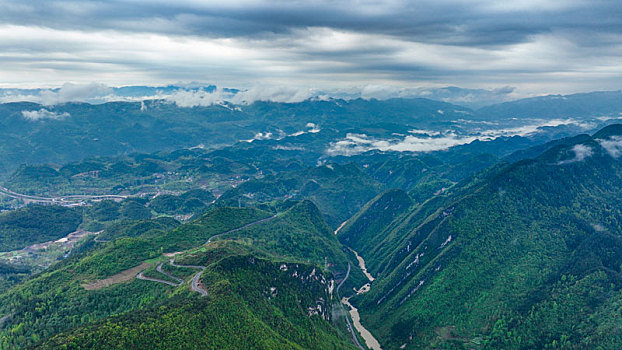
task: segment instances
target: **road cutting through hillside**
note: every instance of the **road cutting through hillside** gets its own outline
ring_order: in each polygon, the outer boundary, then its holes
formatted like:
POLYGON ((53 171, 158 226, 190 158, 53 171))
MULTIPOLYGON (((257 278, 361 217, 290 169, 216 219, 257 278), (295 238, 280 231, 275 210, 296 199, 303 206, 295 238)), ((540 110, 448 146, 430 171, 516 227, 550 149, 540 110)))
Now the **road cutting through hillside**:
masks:
MULTIPOLYGON (((190 286, 191 290, 198 293, 205 297, 208 293, 200 284, 200 279, 201 273, 208 267, 199 265, 180 265, 176 263, 174 258, 170 258, 169 264, 174 267, 183 268, 198 269, 199 271, 194 274, 191 280, 190 286)), ((160 279, 144 276, 144 270, 138 273, 135 277, 138 279, 162 283, 177 287, 184 283, 184 279, 180 278, 162 270, 163 263, 161 263, 156 267, 156 271, 179 282, 176 283, 160 279)), ((273 216, 259 220, 225 232, 215 235, 209 238, 204 245, 207 245, 215 239, 224 235, 239 231, 261 223, 268 222, 278 217, 278 213, 273 216)), ((173 253, 173 256, 186 252, 185 251, 173 253)))
POLYGON ((144 271, 140 271, 136 276, 137 279, 156 282, 162 283, 176 287, 180 285, 182 283, 176 283, 169 281, 156 278, 148 277, 143 275, 144 271))
POLYGON ((170 259, 169 264, 174 267, 184 268, 199 269, 199 271, 193 275, 191 282, 190 289, 201 294, 201 296, 205 296, 208 294, 206 290, 199 285, 199 279, 201 274, 206 268, 205 266, 193 265, 179 265, 175 263, 174 259, 170 259))
MULTIPOLYGON (((167 276, 172 279, 176 280, 179 284, 181 284, 185 281, 183 279, 173 275, 161 269, 164 263, 160 263, 156 268, 156 272, 157 271, 167 276)), ((172 262, 172 259, 171 260, 172 262)))

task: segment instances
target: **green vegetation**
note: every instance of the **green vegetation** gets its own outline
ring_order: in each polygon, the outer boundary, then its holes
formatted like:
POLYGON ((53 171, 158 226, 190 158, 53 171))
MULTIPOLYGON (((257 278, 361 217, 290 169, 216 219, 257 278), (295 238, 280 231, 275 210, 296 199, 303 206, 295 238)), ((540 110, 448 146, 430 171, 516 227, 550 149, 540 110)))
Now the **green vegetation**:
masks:
MULTIPOLYGON (((92 105, 76 104, 54 107, 73 116, 60 120, 27 121, 20 117, 21 109, 38 107, 30 104, 0 105, 0 112, 7 115, 0 126, 30 130, 29 136, 15 132, 12 142, 21 147, 28 164, 17 167, 14 148, 0 144, 0 172, 7 187, 16 192, 50 196, 74 194, 120 194, 132 197, 120 201, 84 199, 83 208, 32 205, 0 214, 0 251, 11 250, 0 255, 0 348, 189 348, 342 349, 353 348, 333 290, 351 263, 351 274, 341 290, 359 310, 364 324, 386 348, 491 349, 620 348, 622 297, 622 210, 622 164, 617 157, 622 126, 607 127, 593 136, 581 135, 545 143, 552 136, 573 134, 573 127, 553 128, 537 135, 476 142, 433 153, 381 152, 373 149, 354 156, 331 156, 328 150, 350 133, 380 140, 423 133, 414 126, 466 132, 469 123, 458 120, 470 111, 429 100, 399 100, 307 101, 295 104, 257 103, 238 109, 228 105, 185 109, 155 101, 146 102, 144 111, 135 103, 92 105), (354 291, 367 282, 348 246, 364 257, 369 271, 376 277, 369 292, 353 297, 354 291), (47 246, 21 251, 24 246, 59 239, 76 230, 81 234, 72 244, 47 246), (37 135, 51 138, 62 129, 72 141, 18 143, 37 135), (134 278, 139 274, 176 283, 180 280, 158 272, 156 267, 185 281, 179 286, 134 278), (195 273, 209 296, 201 297, 189 287, 195 273), (258 132, 270 132, 278 138, 242 142, 258 132), (306 132, 309 121, 320 125, 321 131, 306 132), (110 136, 91 129, 110 125, 110 136), (198 144, 207 138, 209 146, 169 150, 198 144), (101 120, 87 117, 95 112, 103 114, 101 120), (175 267, 170 260, 193 267, 175 267), (336 236, 333 231, 348 219, 336 236), (128 150, 152 153, 128 154, 128 150)), ((0 208, 15 208, 24 202, 3 198, 0 208)))
POLYGON ((188 191, 178 196, 163 194, 165 195, 160 195, 150 200, 149 207, 153 210, 159 213, 172 214, 194 213, 201 210, 203 210, 216 198, 208 191, 199 189, 188 191))
POLYGON ((8 251, 22 248, 28 245, 54 240, 63 237, 76 230, 82 221, 82 210, 79 208, 69 208, 57 206, 48 206, 34 205, 0 214, 0 251, 8 251))
MULTIPOLYGON (((496 167, 397 217, 388 225, 382 224, 390 213, 381 210, 370 216, 363 213, 351 226, 376 225, 385 227, 371 243, 361 245, 359 252, 366 260, 368 267, 377 277, 369 293, 352 299, 361 311, 364 322, 386 347, 427 348, 488 348, 492 349, 573 348, 619 348, 622 344, 615 330, 621 325, 613 315, 620 310, 622 251, 622 241, 617 233, 622 229, 622 213, 617 204, 622 193, 622 164, 600 145, 604 140, 596 137, 554 146, 535 159, 496 167), (589 148, 588 156, 578 159, 577 152, 589 148)), ((346 230, 343 237, 366 231, 346 230)), ((604 134, 609 138, 614 128, 609 128, 604 134)))
POLYGON ((0 294, 4 292, 14 285, 18 283, 27 278, 31 271, 28 267, 18 265, 8 264, 0 261, 0 294))
POLYGON ((381 232, 397 217, 409 209, 412 204, 412 200, 404 191, 396 189, 388 191, 379 195, 364 206, 362 210, 350 219, 346 225, 339 231, 338 236, 340 241, 358 251, 367 251, 378 244, 384 238, 381 232))
MULTIPOLYGON (((137 221, 119 221, 99 236, 111 240, 100 243, 91 241, 73 255, 42 273, 0 295, 0 315, 11 315, 11 321, 0 327, 0 348, 33 345, 64 331, 68 331, 67 337, 60 335, 41 346, 54 348, 64 344, 69 348, 89 347, 96 343, 110 347, 155 344, 144 339, 143 334, 155 334, 165 329, 186 329, 187 332, 170 332, 170 337, 158 337, 158 347, 165 348, 196 339, 196 347, 234 348, 245 340, 236 336, 242 331, 256 339, 258 348, 271 348, 277 344, 286 348, 350 348, 348 337, 331 325, 333 300, 329 294, 331 271, 341 272, 348 262, 337 241, 316 207, 310 201, 293 205, 274 219, 271 213, 252 208, 214 208, 196 220, 178 227, 167 218, 137 221), (120 273, 146 262, 153 262, 146 275, 166 279, 152 270, 156 263, 169 260, 161 253, 178 251, 192 249, 175 259, 181 264, 201 264, 209 268, 203 272, 202 280, 211 294, 203 300, 186 291, 188 284, 176 288, 155 282, 137 280, 129 275, 130 280, 99 289, 87 290, 82 285, 107 278, 122 278, 120 273), (201 246, 211 237, 264 219, 268 220, 221 237, 209 246, 201 246), (295 242, 293 251, 280 246, 286 242, 295 242)), ((187 269, 164 266, 171 274, 187 278, 195 272, 187 269)))
POLYGON ((177 294, 167 300, 134 313, 108 319, 90 326, 82 327, 54 337, 39 347, 46 349, 86 349, 96 347, 102 349, 130 348, 145 349, 167 349, 183 347, 189 349, 233 349, 246 348, 269 349, 355 349, 353 345, 339 335, 329 324, 332 299, 327 290, 327 280, 322 274, 314 273, 315 269, 305 265, 292 264, 288 270, 283 270, 282 264, 248 255, 232 255, 213 262, 203 274, 203 279, 208 287, 208 297, 201 299, 182 293, 177 294))
POLYGON ((358 211, 367 201, 380 192, 383 186, 372 179, 354 164, 341 165, 334 164, 289 172, 284 172, 279 174, 245 182, 237 187, 228 191, 220 197, 215 205, 242 206, 255 206, 261 203, 275 200, 298 199, 309 199, 320 209, 329 225, 335 228, 358 211))

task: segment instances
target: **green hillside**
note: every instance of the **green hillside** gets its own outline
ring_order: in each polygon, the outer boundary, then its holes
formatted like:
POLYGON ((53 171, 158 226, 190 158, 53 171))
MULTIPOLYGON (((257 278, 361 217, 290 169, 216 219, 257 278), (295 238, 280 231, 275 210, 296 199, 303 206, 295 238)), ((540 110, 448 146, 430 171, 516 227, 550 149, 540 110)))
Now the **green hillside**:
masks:
POLYGON ((348 246, 353 248, 358 251, 364 251, 366 252, 376 246, 384 237, 383 232, 395 218, 406 212, 413 203, 409 196, 402 190, 394 189, 381 194, 376 197, 368 203, 342 227, 338 234, 339 240, 348 246))
MULTIPOLYGON (((620 310, 621 292, 622 240, 619 235, 622 216, 619 206, 622 184, 622 165, 617 158, 619 146, 619 125, 602 130, 592 138, 578 138, 577 142, 555 145, 537 158, 495 168, 452 189, 448 194, 429 201, 405 215, 398 216, 385 230, 376 232, 381 236, 373 246, 363 246, 359 253, 366 259, 368 268, 378 277, 368 294, 352 299, 361 311, 364 322, 387 348, 481 348, 500 349, 563 348, 619 348, 622 343, 619 318, 610 317, 620 310)), ((375 213, 375 221, 362 214, 350 227, 381 225, 392 212, 388 207, 385 213, 375 213)), ((363 231, 345 230, 341 239, 363 231)))
POLYGON ((223 205, 232 206, 239 205, 252 206, 275 200, 298 199, 309 199, 316 205, 324 215, 329 225, 335 228, 353 215, 368 201, 381 191, 383 186, 364 172, 356 165, 352 163, 346 165, 332 164, 283 173, 245 182, 235 188, 228 191, 219 198, 215 205, 223 205))
POLYGON ((17 210, 5 212, 0 214, 0 252, 19 249, 31 244, 40 243, 60 238, 76 230, 82 221, 82 210, 77 208, 68 208, 57 206, 31 206, 17 210))
MULTIPOLYGON (((355 349, 353 345, 330 325, 331 311, 334 302, 327 287, 328 279, 309 265, 279 263, 238 252, 238 254, 224 257, 210 265, 202 277, 209 293, 206 298, 199 298, 184 291, 180 291, 168 299, 154 304, 138 311, 115 317, 56 336, 36 348, 45 349, 115 349, 122 348, 145 349, 236 349, 245 348, 268 349, 355 349)), ((227 250, 222 245, 216 250, 227 250)))
POLYGON ((349 335, 339 328, 345 325, 342 317, 332 314, 339 301, 333 297, 335 275, 342 275, 348 263, 339 243, 315 206, 309 201, 294 204, 277 215, 253 208, 215 208, 192 222, 177 227, 155 220, 119 222, 102 233, 105 241, 87 241, 69 258, 0 295, 0 349, 38 345, 45 348, 90 348, 97 344, 106 347, 172 348, 189 342, 198 348, 235 348, 246 342, 262 349, 335 348, 350 348, 349 335), (207 291, 207 297, 199 298, 198 293, 188 291, 190 280, 198 270, 172 266, 163 253, 175 253, 176 264, 205 266, 199 281, 207 291), (184 279, 185 283, 177 287, 135 278, 138 272, 143 271, 145 276, 174 281, 153 269, 161 263, 167 272, 184 279), (157 338, 157 342, 144 338, 145 333, 157 338), (212 236, 215 241, 204 245, 212 236), (248 337, 238 337, 241 332, 248 337))

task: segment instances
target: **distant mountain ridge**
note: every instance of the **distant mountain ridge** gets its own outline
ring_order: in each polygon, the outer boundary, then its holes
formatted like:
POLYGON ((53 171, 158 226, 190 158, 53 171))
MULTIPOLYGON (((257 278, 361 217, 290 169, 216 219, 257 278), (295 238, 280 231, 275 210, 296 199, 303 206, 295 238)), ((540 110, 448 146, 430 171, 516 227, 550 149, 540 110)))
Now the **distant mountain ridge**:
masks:
MULTIPOLYGON (((225 103, 191 107, 179 107, 174 102, 165 100, 151 100, 140 102, 113 102, 94 104, 72 102, 48 106, 29 102, 20 102, 0 104, 0 177, 4 177, 20 165, 48 163, 61 164, 96 156, 114 156, 131 153, 144 153, 200 146, 210 149, 231 145, 242 140, 280 139, 289 135, 302 135, 309 132, 329 132, 321 142, 325 148, 342 141, 352 143, 346 137, 359 137, 366 144, 383 145, 387 142, 399 142, 414 132, 419 138, 444 136, 450 148, 454 143, 471 142, 454 140, 461 136, 482 133, 478 138, 497 137, 505 133, 521 135, 574 123, 575 128, 593 128, 609 119, 618 118, 622 112, 621 92, 600 92, 596 93, 533 98, 489 106, 475 111, 458 105, 421 98, 396 98, 384 100, 350 99, 309 100, 293 103, 259 101, 246 105, 236 105, 225 103), (547 126, 547 118, 556 119, 552 126, 547 126), (531 123, 527 129, 521 129, 525 123, 531 123), (489 137, 486 129, 492 129, 489 137), (545 128, 537 129, 541 123, 545 128)), ((138 94, 147 87, 126 87, 127 94, 138 94)), ((166 87, 173 90, 179 87, 166 87)))
POLYGON ((568 95, 551 95, 522 99, 483 107, 477 110, 476 114, 483 118, 523 118, 527 117, 536 118, 576 118, 597 117, 610 118, 614 119, 622 117, 622 91, 604 91, 598 92, 580 93, 568 95))

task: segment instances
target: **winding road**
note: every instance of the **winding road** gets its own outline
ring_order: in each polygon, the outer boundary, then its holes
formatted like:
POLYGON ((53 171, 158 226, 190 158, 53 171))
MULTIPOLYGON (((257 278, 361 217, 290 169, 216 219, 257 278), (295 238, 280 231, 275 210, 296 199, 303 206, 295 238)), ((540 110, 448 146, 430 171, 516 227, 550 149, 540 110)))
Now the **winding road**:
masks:
POLYGON ((204 245, 206 245, 212 242, 213 240, 218 238, 224 235, 239 231, 250 227, 259 224, 263 223, 268 222, 274 219, 279 215, 277 214, 273 215, 273 216, 253 222, 231 230, 215 235, 209 238, 204 245))
MULTIPOLYGON (((161 269, 164 263, 160 263, 156 268, 156 272, 157 271, 169 277, 170 278, 175 280, 181 285, 184 281, 183 279, 173 275, 161 269)), ((172 259, 171 258, 170 262, 172 266, 176 266, 172 264, 173 259, 172 259)))
POLYGON ((180 283, 176 283, 165 280, 149 277, 143 275, 144 271, 140 271, 136 276, 137 279, 156 282, 162 283, 173 286, 177 287, 178 286, 182 284, 180 283))
MULTIPOLYGON (((190 286, 191 290, 198 293, 202 296, 207 296, 208 292, 199 284, 201 273, 208 267, 199 265, 180 265, 175 262, 174 257, 167 262, 172 266, 182 268, 198 269, 199 271, 193 275, 190 286)), ((144 271, 142 271, 136 275, 136 278, 144 280, 162 283, 176 287, 182 285, 185 281, 181 278, 173 275, 163 270, 162 267, 164 263, 162 262, 156 267, 156 271, 163 274, 172 279, 173 279, 179 282, 177 283, 160 279, 144 276, 144 271)), ((203 245, 207 245, 217 238, 221 236, 242 230, 252 226, 270 221, 278 217, 278 213, 273 216, 259 220, 225 232, 211 236, 203 245)), ((348 264, 348 273, 346 277, 349 276, 349 271, 350 267, 348 264)))
POLYGON ((199 286, 199 279, 201 274, 206 268, 205 266, 193 265, 179 265, 174 262, 174 259, 170 259, 169 262, 170 265, 176 267, 184 268, 199 269, 199 271, 193 275, 190 286, 192 290, 201 294, 201 296, 205 296, 208 294, 206 290, 199 286))

